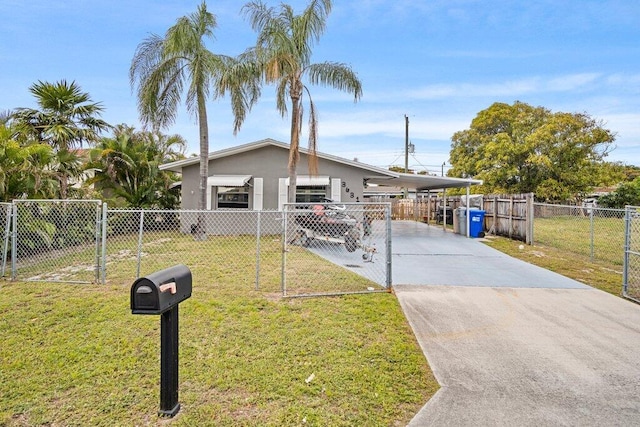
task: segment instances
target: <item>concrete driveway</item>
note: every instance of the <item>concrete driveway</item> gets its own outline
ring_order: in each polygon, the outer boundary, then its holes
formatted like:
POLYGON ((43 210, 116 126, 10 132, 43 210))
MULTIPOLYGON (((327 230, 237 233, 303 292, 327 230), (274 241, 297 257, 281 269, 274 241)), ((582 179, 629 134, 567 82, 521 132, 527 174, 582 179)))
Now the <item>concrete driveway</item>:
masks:
POLYGON ((621 426, 640 425, 640 306, 504 255, 475 240, 454 235, 433 226, 411 222, 393 222, 393 279, 395 291, 409 322, 441 388, 411 421, 410 426, 558 426, 621 426))

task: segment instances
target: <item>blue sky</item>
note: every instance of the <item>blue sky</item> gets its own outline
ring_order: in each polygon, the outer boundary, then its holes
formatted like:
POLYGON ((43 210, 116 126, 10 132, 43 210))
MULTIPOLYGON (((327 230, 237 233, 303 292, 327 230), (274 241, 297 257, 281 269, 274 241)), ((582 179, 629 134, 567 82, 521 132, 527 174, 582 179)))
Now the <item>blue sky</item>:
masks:
MULTIPOLYGON (((617 134, 616 147, 607 159, 640 166, 640 2, 633 0, 592 1, 588 0, 436 0, 335 0, 325 34, 315 48, 313 62, 334 61, 347 63, 356 71, 363 84, 363 98, 356 104, 347 94, 319 87, 310 88, 319 112, 320 151, 379 166, 404 165, 405 114, 409 117, 409 135, 416 152, 409 156, 409 167, 439 174, 447 161, 453 132, 467 129, 475 115, 495 102, 512 103, 517 100, 556 111, 588 113, 617 134)), ((151 33, 162 35, 179 17, 195 11, 200 0, 0 0, 0 110, 36 106, 28 88, 36 81, 74 80, 106 109, 102 117, 111 124, 124 123, 139 126, 136 101, 129 84, 128 71, 136 46, 151 33)), ((273 88, 265 87, 261 98, 236 137, 232 132, 232 120, 228 98, 209 101, 210 151, 270 137, 288 143, 289 117, 282 119, 276 110, 273 88)), ((236 56, 255 41, 255 35, 240 10, 245 1, 211 0, 206 3, 219 20, 214 39, 206 44, 214 52, 236 56)), ((164 132, 182 134, 190 143, 189 153, 198 151, 198 132, 195 120, 182 110, 175 125, 164 132)), ((307 1, 291 0, 287 2, 300 12, 307 1)), ((276 7, 279 1, 265 1, 276 7)))

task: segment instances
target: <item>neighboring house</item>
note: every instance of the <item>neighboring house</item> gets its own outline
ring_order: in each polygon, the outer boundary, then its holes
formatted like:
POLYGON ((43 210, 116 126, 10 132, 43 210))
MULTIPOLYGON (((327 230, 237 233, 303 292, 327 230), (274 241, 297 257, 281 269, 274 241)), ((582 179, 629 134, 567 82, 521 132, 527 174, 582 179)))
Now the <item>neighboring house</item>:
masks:
MULTIPOLYGON (((287 201, 288 187, 288 166, 289 145, 271 138, 209 153, 209 176, 207 186, 207 210, 233 209, 250 210, 281 210, 287 201)), ((415 192, 454 187, 468 187, 482 183, 477 180, 397 173, 381 168, 323 153, 318 153, 318 175, 308 176, 308 150, 301 148, 297 180, 297 202, 315 202, 325 198, 338 202, 363 202, 365 198, 365 188, 370 185, 411 188, 415 192)), ((197 209, 199 176, 199 156, 162 165, 159 169, 172 171, 182 174, 181 196, 181 207, 186 210, 197 209)))

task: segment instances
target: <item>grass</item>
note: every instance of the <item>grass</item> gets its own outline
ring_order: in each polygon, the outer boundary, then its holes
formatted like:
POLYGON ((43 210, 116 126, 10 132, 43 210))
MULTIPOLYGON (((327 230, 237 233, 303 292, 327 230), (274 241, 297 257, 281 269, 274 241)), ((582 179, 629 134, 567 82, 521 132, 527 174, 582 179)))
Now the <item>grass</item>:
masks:
MULTIPOLYGON (((194 277, 193 297, 180 305, 180 414, 170 421, 158 418, 159 396, 159 316, 133 316, 129 310, 129 290, 136 273, 136 261, 127 250, 133 245, 123 238, 109 248, 108 282, 106 286, 37 282, 0 282, 0 333, 4 340, 0 348, 0 426, 121 426, 207 425, 224 426, 339 425, 403 426, 439 388, 392 293, 294 300, 280 298, 280 242, 268 236, 261 241, 261 291, 254 290, 254 245, 245 238, 220 238, 201 243, 174 235, 147 235, 142 275, 171 264, 188 254, 194 277)), ((506 253, 616 295, 621 293, 621 266, 544 245, 519 247, 521 242, 494 237, 486 243, 506 253)), ((369 281, 313 256, 297 258, 313 275, 356 289, 369 285, 369 281)), ((304 291, 324 291, 326 286, 320 285, 304 291)))
MULTIPOLYGON (((588 255, 581 254, 564 249, 540 244, 531 245, 524 245, 520 242, 503 237, 488 237, 486 243, 492 247, 514 257, 555 272, 620 297, 622 293, 622 266, 605 261, 591 260, 588 255)), ((618 255, 622 257, 622 249, 618 255)))
POLYGON ((625 236, 625 229, 624 218, 607 218, 594 216, 592 225, 590 217, 570 216, 566 215, 547 218, 536 218, 534 224, 534 241, 543 245, 579 254, 591 258, 591 231, 593 227, 593 258, 603 260, 610 264, 620 266, 622 265, 625 236))
MULTIPOLYGON (((207 243, 173 237, 171 244, 146 245, 142 275, 170 264, 189 253, 194 280, 192 298, 180 304, 180 414, 170 421, 159 418, 159 316, 131 315, 128 296, 135 273, 135 259, 127 255, 118 257, 119 250, 110 250, 107 286, 36 282, 0 282, 0 336, 4 337, 0 350, 0 426, 143 426, 147 425, 204 426, 360 425, 375 426, 405 425, 438 388, 424 357, 394 295, 389 293, 306 299, 280 299, 279 294, 279 243, 267 237, 261 244, 261 291, 254 290, 254 252, 247 251, 246 242, 227 237, 207 243), (216 261, 218 254, 225 254, 223 261, 216 261)), ((365 287, 367 280, 318 259, 310 258, 309 269, 326 278, 339 278, 365 287)))

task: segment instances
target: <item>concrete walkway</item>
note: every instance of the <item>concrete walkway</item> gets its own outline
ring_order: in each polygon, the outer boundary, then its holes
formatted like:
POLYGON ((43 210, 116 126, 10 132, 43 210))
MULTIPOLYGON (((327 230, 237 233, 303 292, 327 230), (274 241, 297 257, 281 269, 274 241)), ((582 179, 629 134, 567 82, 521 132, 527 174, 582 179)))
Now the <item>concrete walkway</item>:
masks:
POLYGON ((640 425, 640 306, 499 253, 476 240, 463 238, 426 224, 393 222, 393 278, 395 292, 441 388, 411 421, 410 426, 595 426, 640 425))

